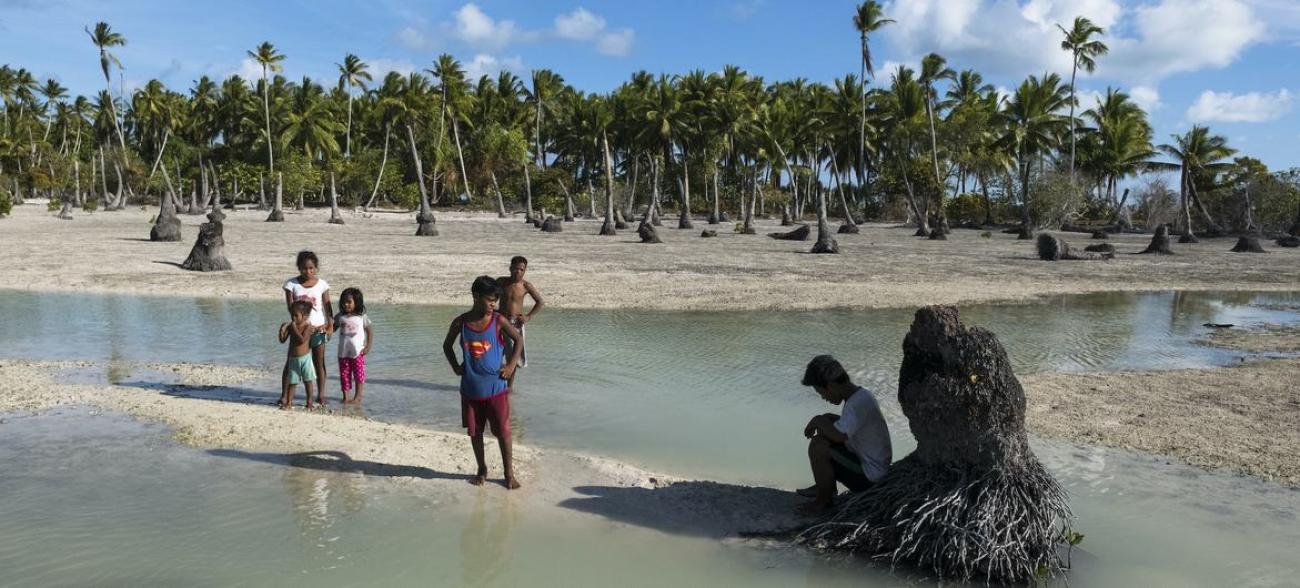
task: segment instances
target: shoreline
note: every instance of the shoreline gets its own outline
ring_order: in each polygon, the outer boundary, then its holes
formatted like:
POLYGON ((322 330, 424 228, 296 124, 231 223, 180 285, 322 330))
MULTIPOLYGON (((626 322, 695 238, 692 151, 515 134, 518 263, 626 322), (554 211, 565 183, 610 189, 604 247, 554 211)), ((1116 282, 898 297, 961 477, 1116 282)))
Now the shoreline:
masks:
MULTIPOLYGON (((7 289, 32 292, 80 292, 276 300, 282 295, 279 286, 294 274, 293 257, 299 249, 312 248, 322 259, 321 275, 338 291, 349 285, 365 285, 368 301, 392 304, 463 305, 468 301, 468 285, 475 276, 504 274, 510 257, 521 253, 530 259, 529 280, 538 286, 551 308, 695 311, 857 309, 911 307, 934 304, 1035 303, 1052 296, 1106 292, 1197 291, 1300 292, 1300 268, 1299 251, 1270 247, 1270 256, 1228 253, 1232 239, 1207 239, 1200 244, 1180 245, 1175 256, 1127 255, 1146 246, 1149 235, 1114 235, 1110 240, 1122 254, 1108 262, 1045 262, 1035 259, 1033 244, 997 232, 983 239, 978 231, 955 229, 947 242, 918 239, 895 224, 867 223, 858 235, 837 235, 841 255, 810 255, 811 243, 773 240, 760 233, 782 231, 777 220, 757 220, 759 235, 736 235, 720 224, 718 238, 702 239, 697 231, 661 228, 662 245, 641 245, 631 230, 612 237, 596 236, 600 220, 575 220, 563 233, 543 234, 515 218, 500 220, 486 213, 440 213, 438 238, 414 238, 412 214, 343 212, 347 225, 325 224, 327 210, 286 211, 286 223, 265 223, 263 211, 232 211, 225 221, 226 252, 234 271, 195 274, 176 267, 189 251, 202 216, 182 215, 182 242, 150 243, 147 238, 152 207, 78 215, 71 221, 59 220, 34 205, 15 207, 13 217, 0 220, 0 246, 21 262, 0 267, 0 282, 7 289), (92 260, 91 264, 70 263, 66 260, 92 260)), ((1061 234, 1080 247, 1087 235, 1061 234)))

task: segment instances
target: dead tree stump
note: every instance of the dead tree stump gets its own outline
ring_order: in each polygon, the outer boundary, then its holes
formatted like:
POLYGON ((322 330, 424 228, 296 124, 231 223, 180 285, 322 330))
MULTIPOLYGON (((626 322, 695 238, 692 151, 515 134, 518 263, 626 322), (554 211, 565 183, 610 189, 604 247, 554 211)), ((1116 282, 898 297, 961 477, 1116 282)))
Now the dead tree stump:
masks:
POLYGON ((830 237, 829 233, 819 236, 810 253, 817 254, 839 254, 838 244, 834 238, 830 237))
POLYGON ((781 226, 792 226, 795 224, 790 214, 789 207, 783 205, 782 210, 781 226))
POLYGON ((716 238, 718 235, 717 230, 709 229, 704 229, 701 234, 701 238, 716 238))
POLYGON ((1016 232, 1017 236, 1017 240, 1030 240, 1034 239, 1035 235, 1031 227, 1027 225, 1023 225, 1018 228, 1016 232))
POLYGON ((653 223, 651 222, 642 221, 639 226, 637 232, 641 243, 662 243, 662 242, 658 235, 653 223))
POLYGON ((837 234, 859 234, 860 230, 856 224, 848 223, 847 222, 840 225, 837 230, 837 234))
POLYGON ((430 209, 416 215, 417 226, 417 230, 415 234, 417 236, 433 237, 438 236, 439 233, 436 227, 436 218, 430 209))
POLYGON ((1147 248, 1138 254, 1150 254, 1173 255, 1170 245, 1169 230, 1167 225, 1161 224, 1156 230, 1147 248))
POLYGON ((1275 242, 1279 247, 1292 248, 1300 247, 1300 237, 1288 235, 1278 238, 1275 242))
POLYGON ((947 237, 944 231, 936 229, 932 231, 928 238, 930 240, 941 240, 946 241, 947 237))
POLYGON ((721 211, 718 218, 719 223, 724 223, 731 222, 732 219, 726 211, 721 211))
POLYGON ((788 232, 780 232, 768 233, 769 237, 779 240, 805 241, 811 236, 811 227, 805 224, 788 232))
POLYGON ((938 306, 919 309, 903 344, 904 357, 899 371, 898 400, 918 445, 913 453, 892 465, 885 479, 850 498, 834 514, 802 531, 795 540, 820 550, 848 552, 916 567, 959 582, 1028 583, 1045 573, 1052 575, 1065 569, 1062 553, 1072 518, 1065 490, 1042 465, 1029 447, 1025 426, 1025 395, 1002 345, 991 331, 963 326, 955 308, 938 306))
POLYGON ((541 231, 549 233, 558 233, 563 231, 563 227, 562 222, 553 216, 549 216, 542 222, 541 231))
POLYGON ((60 210, 56 217, 63 220, 71 220, 74 218, 72 213, 73 205, 71 200, 65 197, 60 210))
POLYGON ((283 180, 282 173, 278 173, 273 207, 265 222, 284 222, 283 205, 283 180))
POLYGON ((181 229, 181 223, 176 213, 174 202, 168 194, 163 194, 159 213, 150 233, 150 240, 157 242, 173 242, 182 240, 181 229))
POLYGON ((1089 245, 1084 248, 1086 252, 1113 254, 1117 251, 1111 243, 1101 243, 1099 244, 1095 244, 1089 245))
POLYGON ((227 271, 233 268, 224 255, 223 223, 216 221, 201 224, 196 242, 187 258, 182 264, 182 268, 191 271, 209 272, 216 271, 227 271))
POLYGON ((1237 253, 1268 253, 1262 247, 1258 237, 1250 236, 1243 236, 1238 238, 1238 241, 1230 251, 1237 253))
POLYGON ((1199 243, 1200 239, 1194 234, 1190 228, 1189 228, 1179 237, 1178 242, 1181 244, 1190 244, 1199 243))
POLYGON ((1110 234, 1106 231, 1102 230, 1103 231, 1096 231, 1092 233, 1091 238, 1097 240, 1104 240, 1109 238, 1110 234))
POLYGON ((1054 235, 1046 233, 1038 235, 1036 247, 1039 259, 1045 261, 1080 260, 1098 260, 1111 258, 1108 254, 1094 254, 1090 253, 1078 254, 1073 252, 1065 241, 1054 235))

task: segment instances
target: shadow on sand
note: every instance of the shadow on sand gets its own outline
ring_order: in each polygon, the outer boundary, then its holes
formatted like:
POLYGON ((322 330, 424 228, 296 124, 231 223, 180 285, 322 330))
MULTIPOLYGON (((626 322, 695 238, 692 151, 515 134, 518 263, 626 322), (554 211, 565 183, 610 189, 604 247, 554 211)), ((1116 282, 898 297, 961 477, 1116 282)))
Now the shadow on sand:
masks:
POLYGON ((439 384, 413 379, 409 379, 389 378, 385 379, 377 378, 368 378, 364 381, 368 387, 379 386, 388 386, 409 388, 421 390, 441 392, 455 392, 459 393, 459 387, 451 385, 439 384))
POLYGON ((468 481, 473 477, 468 474, 445 473, 419 466, 399 465, 353 459, 344 452, 326 450, 283 454, 251 452, 229 449, 213 449, 206 452, 213 456, 242 459, 298 468, 345 473, 359 473, 367 476, 388 477, 406 477, 436 480, 453 480, 468 481))
MULTIPOLYGON (((118 385, 156 391, 165 395, 180 398, 188 398, 257 405, 275 405, 279 398, 279 394, 274 391, 233 386, 186 385, 174 383, 124 380, 113 384, 118 385)), ((301 396, 302 390, 300 386, 298 392, 301 396)))
POLYGON ((795 509, 806 500, 789 491, 772 488, 746 486, 705 481, 682 481, 652 488, 634 487, 590 486, 575 487, 573 491, 584 496, 566 499, 560 503, 562 507, 601 516, 611 520, 654 529, 673 534, 718 538, 747 533, 777 532, 790 529, 806 521, 795 514, 795 509))

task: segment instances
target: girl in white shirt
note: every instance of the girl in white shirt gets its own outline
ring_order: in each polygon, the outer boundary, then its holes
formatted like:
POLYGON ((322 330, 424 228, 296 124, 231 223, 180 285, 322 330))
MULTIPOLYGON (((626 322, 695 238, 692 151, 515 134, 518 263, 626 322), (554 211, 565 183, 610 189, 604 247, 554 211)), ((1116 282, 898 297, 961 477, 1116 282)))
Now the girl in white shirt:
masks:
POLYGON ((328 282, 317 277, 319 263, 317 255, 310 251, 300 251, 297 256, 296 263, 300 275, 287 281, 284 286, 286 306, 290 307, 294 302, 300 300, 308 302, 312 307, 308 321, 315 331, 310 341, 313 362, 317 375, 317 402, 324 406, 326 374, 324 344, 333 333, 333 323, 326 318, 333 316, 328 282))
POLYGON ((365 362, 373 341, 373 332, 371 322, 367 315, 362 293, 359 289, 350 287, 343 290, 340 296, 340 313, 334 317, 334 329, 340 333, 338 352, 339 375, 344 404, 361 404, 366 377, 365 362), (350 400, 348 394, 355 384, 355 393, 350 400))

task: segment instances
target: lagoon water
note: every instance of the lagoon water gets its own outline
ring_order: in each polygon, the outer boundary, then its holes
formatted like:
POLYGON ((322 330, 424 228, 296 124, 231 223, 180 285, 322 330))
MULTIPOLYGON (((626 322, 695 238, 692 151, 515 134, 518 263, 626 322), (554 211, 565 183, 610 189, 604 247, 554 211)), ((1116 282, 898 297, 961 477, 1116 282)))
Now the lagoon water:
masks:
MULTIPOLYGON (((0 427, 0 584, 264 584, 345 585, 385 580, 400 584, 471 585, 889 585, 917 581, 857 562, 827 561, 798 550, 703 538, 577 512, 560 516, 535 513, 496 487, 451 498, 422 496, 411 485, 175 446, 162 427, 71 407, 40 416, 9 416, 0 427)), ((529 368, 522 372, 512 402, 521 443, 602 455, 674 475, 791 488, 807 482, 801 427, 811 414, 833 410, 797 384, 804 361, 818 353, 834 353, 881 398, 893 432, 897 459, 914 446, 893 395, 902 337, 912 317, 907 310, 711 313, 548 310, 529 326, 529 368)), ((1035 440, 1036 452, 1069 489, 1085 544, 1073 554, 1072 585, 1286 585, 1300 572, 1299 491, 1120 451, 1035 440)), ((261 301, 0 292, 0 347, 8 358, 101 360, 106 368, 90 378, 149 384, 156 374, 126 365, 138 362, 217 362, 278 368, 284 352, 274 339, 284 305, 261 301)), ((1228 364, 1241 356, 1195 344, 1206 323, 1295 322, 1300 294, 1150 293, 1059 297, 1040 304, 963 307, 963 318, 998 333, 1020 374, 1046 370, 1162 369, 1228 364)), ((460 426, 454 379, 439 347, 455 308, 384 305, 371 301, 377 341, 368 364, 367 415, 450 431, 460 426)), ((277 393, 270 379, 241 388, 196 391, 213 397, 271 402, 277 393)))

